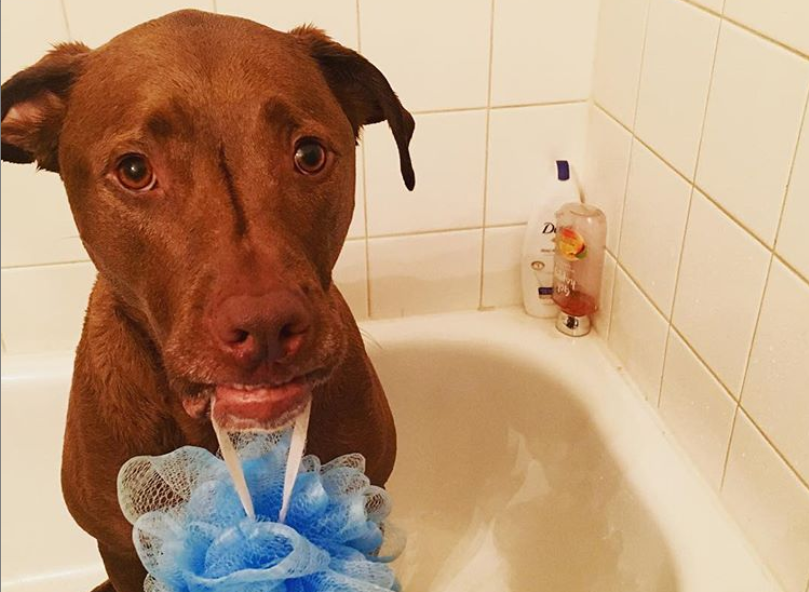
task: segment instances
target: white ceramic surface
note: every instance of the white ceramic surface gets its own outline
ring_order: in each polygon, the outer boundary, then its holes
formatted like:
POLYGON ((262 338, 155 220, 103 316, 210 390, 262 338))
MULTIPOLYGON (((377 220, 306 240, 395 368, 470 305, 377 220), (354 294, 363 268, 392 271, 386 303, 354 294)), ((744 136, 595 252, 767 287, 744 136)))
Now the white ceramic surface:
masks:
MULTIPOLYGON (((581 591, 624 592, 774 592, 778 590, 711 492, 670 439, 651 409, 626 384, 594 336, 573 340, 561 336, 550 323, 528 318, 517 309, 493 312, 448 314, 364 323, 368 349, 387 391, 398 424, 399 456, 389 487, 395 502, 394 518, 409 534, 408 548, 395 565, 405 591, 432 592, 581 591)), ((50 592, 87 589, 102 577, 92 541, 73 524, 62 505, 58 482, 60 444, 72 356, 55 354, 49 357, 20 357, 3 360, 2 463, 5 477, 2 482, 2 592, 50 592), (39 439, 32 439, 31 426, 23 417, 37 417, 39 439), (37 508, 34 521, 26 510, 37 508)))

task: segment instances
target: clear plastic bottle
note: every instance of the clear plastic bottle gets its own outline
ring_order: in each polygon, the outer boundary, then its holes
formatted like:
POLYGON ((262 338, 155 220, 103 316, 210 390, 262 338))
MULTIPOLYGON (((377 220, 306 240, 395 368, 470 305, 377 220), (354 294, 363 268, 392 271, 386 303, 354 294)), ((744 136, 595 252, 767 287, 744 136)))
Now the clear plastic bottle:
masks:
POLYGON ((559 330, 568 335, 579 336, 588 333, 590 329, 590 316, 598 310, 602 278, 606 233, 606 217, 600 209, 588 204, 574 202, 563 205, 556 213, 556 244, 554 266, 553 300, 560 309, 556 325, 559 330))

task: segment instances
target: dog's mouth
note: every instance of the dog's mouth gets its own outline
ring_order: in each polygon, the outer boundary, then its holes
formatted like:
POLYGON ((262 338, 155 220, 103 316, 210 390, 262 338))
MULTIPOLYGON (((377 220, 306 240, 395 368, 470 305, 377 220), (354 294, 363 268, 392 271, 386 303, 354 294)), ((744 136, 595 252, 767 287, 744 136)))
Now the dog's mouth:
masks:
POLYGON ((311 399, 313 387, 324 378, 325 371, 313 371, 281 382, 260 384, 249 384, 229 383, 206 385, 198 394, 182 396, 182 405, 190 417, 201 418, 208 416, 222 428, 228 430, 280 429, 291 423, 304 409, 311 399))

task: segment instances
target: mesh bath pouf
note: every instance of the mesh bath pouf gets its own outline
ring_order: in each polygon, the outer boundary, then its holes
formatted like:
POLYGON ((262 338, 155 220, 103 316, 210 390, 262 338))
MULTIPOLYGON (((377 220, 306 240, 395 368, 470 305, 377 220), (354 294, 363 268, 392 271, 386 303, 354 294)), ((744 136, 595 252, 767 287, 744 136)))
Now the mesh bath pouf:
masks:
POLYGON ((400 533, 383 523, 390 510, 390 500, 385 490, 371 485, 364 473, 364 458, 360 455, 344 455, 322 466, 315 456, 305 456, 301 462, 284 524, 277 522, 281 505, 290 434, 248 433, 237 435, 234 444, 238 451, 257 518, 247 517, 223 460, 200 448, 187 446, 159 457, 135 457, 122 466, 118 480, 119 501, 125 517, 133 524, 133 538, 138 555, 148 571, 145 592, 269 592, 273 591, 352 592, 377 592, 397 589, 394 574, 386 564, 402 551, 404 540, 400 533))

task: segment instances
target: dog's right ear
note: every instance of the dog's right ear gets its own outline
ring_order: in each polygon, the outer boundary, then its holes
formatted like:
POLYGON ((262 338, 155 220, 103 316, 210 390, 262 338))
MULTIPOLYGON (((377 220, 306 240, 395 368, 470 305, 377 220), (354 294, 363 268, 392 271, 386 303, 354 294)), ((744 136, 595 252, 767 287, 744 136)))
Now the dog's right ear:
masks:
POLYGON ((415 123, 413 117, 403 106, 383 74, 364 57, 332 40, 323 31, 312 26, 300 26, 288 32, 304 44, 309 55, 315 59, 329 86, 341 105, 352 126, 356 137, 362 126, 387 120, 399 150, 401 173, 406 186, 411 191, 415 185, 415 177, 409 151, 409 144, 414 131, 415 123))
POLYGON ((64 43, 58 45, 34 65, 16 74, 3 84, 0 90, 0 99, 2 106, 2 145, 0 152, 3 161, 19 163, 36 162, 39 168, 59 172, 58 151, 59 139, 66 110, 69 90, 79 74, 82 64, 90 49, 82 43, 64 43))

